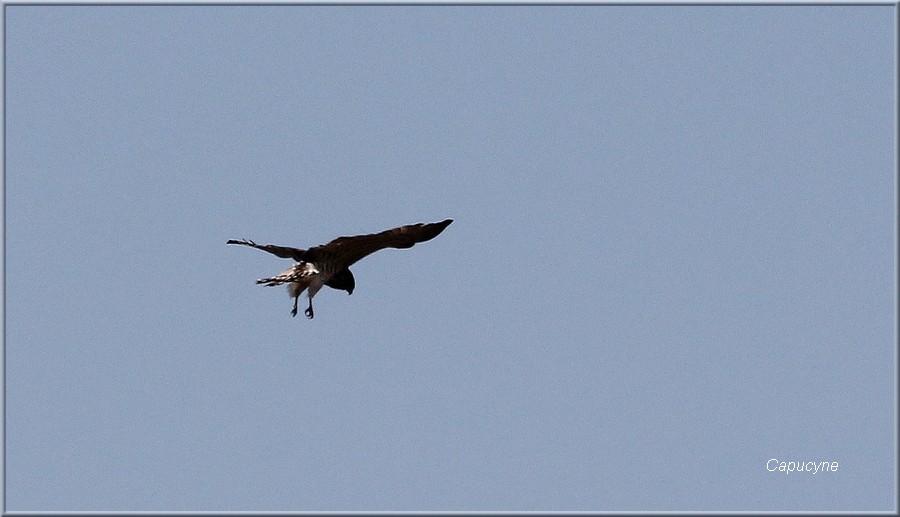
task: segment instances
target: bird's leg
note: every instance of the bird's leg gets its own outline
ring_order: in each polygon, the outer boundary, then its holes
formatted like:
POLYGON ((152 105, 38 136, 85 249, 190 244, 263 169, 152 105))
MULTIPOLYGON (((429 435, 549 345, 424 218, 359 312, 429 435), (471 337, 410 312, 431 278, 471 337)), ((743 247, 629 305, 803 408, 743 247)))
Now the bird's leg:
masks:
POLYGON ((295 297, 294 296, 294 301, 293 308, 291 312, 292 317, 295 317, 298 311, 298 303, 299 295, 295 297))
POLYGON ((309 319, 313 319, 314 315, 312 304, 312 298, 310 298, 309 301, 309 305, 307 309, 305 310, 305 314, 309 319))

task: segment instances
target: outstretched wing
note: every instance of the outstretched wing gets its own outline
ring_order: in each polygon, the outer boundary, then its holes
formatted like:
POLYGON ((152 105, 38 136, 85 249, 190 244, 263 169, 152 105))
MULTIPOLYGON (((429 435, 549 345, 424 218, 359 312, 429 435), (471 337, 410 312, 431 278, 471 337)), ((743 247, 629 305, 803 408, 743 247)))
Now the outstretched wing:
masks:
POLYGON ((306 252, 306 250, 289 247, 285 247, 273 245, 259 245, 250 240, 228 240, 226 244, 235 244, 248 246, 268 252, 282 258, 291 258, 298 262, 303 261, 303 257, 306 252))
POLYGON ((340 237, 324 245, 311 248, 304 253, 304 260, 315 262, 322 260, 333 260, 337 266, 336 269, 344 269, 370 254, 385 248, 409 248, 418 243, 430 240, 440 234, 454 220, 448 219, 441 222, 433 223, 420 223, 396 228, 373 234, 340 237))

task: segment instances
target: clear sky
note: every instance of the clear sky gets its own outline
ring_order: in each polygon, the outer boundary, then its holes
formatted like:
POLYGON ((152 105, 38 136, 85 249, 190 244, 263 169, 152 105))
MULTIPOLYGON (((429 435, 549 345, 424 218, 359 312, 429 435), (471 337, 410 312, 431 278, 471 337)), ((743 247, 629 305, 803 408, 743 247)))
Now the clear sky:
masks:
POLYGON ((895 176, 895 6, 312 7, 308 6, 6 6, 5 303, 6 510, 896 510, 895 176), (292 318, 286 289, 253 285, 292 263, 257 250, 224 245, 231 237, 305 248, 347 235, 455 218, 441 236, 408 250, 384 250, 355 265, 355 293, 323 289, 315 299, 316 319, 292 318), (838 472, 769 472, 770 461, 838 462, 838 472))

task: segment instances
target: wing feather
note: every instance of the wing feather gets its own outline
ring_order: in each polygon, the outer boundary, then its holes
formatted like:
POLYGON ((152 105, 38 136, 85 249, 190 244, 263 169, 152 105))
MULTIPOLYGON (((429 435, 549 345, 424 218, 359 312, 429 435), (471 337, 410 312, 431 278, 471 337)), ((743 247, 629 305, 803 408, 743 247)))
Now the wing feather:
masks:
POLYGON ((282 258, 291 258, 298 262, 303 261, 303 257, 306 252, 306 250, 296 248, 279 246, 270 244, 266 245, 259 245, 251 240, 228 240, 227 244, 243 245, 262 250, 282 258))
POLYGON ((324 245, 311 248, 304 253, 305 260, 315 261, 322 257, 326 257, 339 263, 342 269, 346 268, 365 257, 377 251, 387 248, 409 248, 418 243, 430 240, 440 234, 454 220, 448 219, 441 222, 433 223, 421 223, 403 226, 372 234, 339 237, 324 245))

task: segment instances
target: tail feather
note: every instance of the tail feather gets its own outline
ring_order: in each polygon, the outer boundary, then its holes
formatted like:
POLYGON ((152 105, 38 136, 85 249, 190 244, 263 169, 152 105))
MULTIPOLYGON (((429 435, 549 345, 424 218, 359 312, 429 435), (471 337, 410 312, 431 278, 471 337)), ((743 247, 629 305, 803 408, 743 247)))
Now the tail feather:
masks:
POLYGON ((296 264, 275 277, 259 279, 255 282, 258 284, 263 284, 267 286, 275 286, 287 283, 296 282, 314 275, 319 274, 319 270, 313 264, 306 262, 296 264))
POLYGON ((278 275, 280 276, 269 278, 265 278, 256 280, 256 284, 263 284, 267 286, 276 286, 292 282, 291 278, 288 278, 283 275, 278 275))

